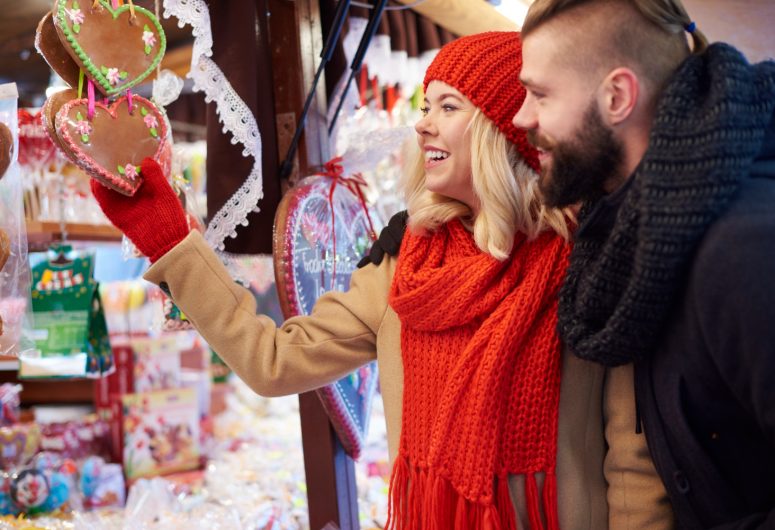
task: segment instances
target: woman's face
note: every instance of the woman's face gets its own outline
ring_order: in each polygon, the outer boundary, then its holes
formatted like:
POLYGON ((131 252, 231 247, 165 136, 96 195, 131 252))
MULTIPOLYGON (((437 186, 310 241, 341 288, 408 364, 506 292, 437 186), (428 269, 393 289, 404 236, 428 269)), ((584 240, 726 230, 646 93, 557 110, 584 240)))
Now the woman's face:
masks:
POLYGON ((462 202, 475 210, 478 202, 474 194, 472 186, 471 155, 471 142, 469 126, 475 111, 475 106, 462 94, 454 88, 440 81, 430 81, 424 99, 423 116, 415 125, 419 146, 424 156, 425 184, 427 189, 462 202))

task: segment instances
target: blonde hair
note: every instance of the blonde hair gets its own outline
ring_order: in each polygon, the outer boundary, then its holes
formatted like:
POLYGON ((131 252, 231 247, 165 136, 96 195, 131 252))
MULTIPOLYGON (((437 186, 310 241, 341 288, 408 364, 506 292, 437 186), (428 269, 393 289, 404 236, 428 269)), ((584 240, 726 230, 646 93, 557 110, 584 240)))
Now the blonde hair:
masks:
POLYGON ((577 56, 580 51, 601 65, 611 66, 613 60, 635 68, 655 89, 661 87, 688 55, 702 53, 708 46, 707 37, 695 26, 689 35, 693 44, 690 51, 686 36, 688 29, 693 22, 680 0, 536 0, 530 7, 521 31, 523 39, 551 20, 563 18, 566 22, 565 29, 576 34, 573 45, 567 47, 568 61, 581 66, 577 56), (582 18, 588 24, 578 24, 582 18), (590 46, 594 49, 583 49, 590 46))
POLYGON ((545 230, 552 230, 567 240, 570 236, 567 221, 573 217, 560 209, 548 209, 542 204, 538 191, 538 176, 522 159, 516 148, 497 127, 494 123, 477 108, 469 125, 471 137, 471 162, 473 192, 480 202, 479 213, 474 217, 470 207, 459 201, 427 190, 425 186, 424 155, 417 147, 408 157, 402 183, 408 208, 410 229, 420 233, 434 231, 441 225, 459 217, 471 230, 478 248, 500 260, 508 258, 511 253, 516 235, 520 232, 532 239, 545 230))

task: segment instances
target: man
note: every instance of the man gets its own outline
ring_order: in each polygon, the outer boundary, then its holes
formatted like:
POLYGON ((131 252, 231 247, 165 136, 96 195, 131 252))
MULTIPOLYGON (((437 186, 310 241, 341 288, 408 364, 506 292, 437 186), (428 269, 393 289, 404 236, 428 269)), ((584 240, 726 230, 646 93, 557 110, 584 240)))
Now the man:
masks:
MULTIPOLYGON (((541 150, 540 189, 552 207, 583 203, 568 275, 561 294, 559 324, 562 337, 577 356, 613 367, 634 365, 636 404, 631 429, 642 429, 680 528, 775 528, 775 324, 771 322, 775 301, 775 198, 775 62, 749 65, 738 51, 720 42, 709 46, 678 0, 535 0, 523 25, 523 82, 529 94, 513 123, 528 130, 532 142, 541 150)), ((619 382, 607 393, 607 411, 620 415, 626 392, 621 368, 610 372, 619 382)), ((620 461, 606 466, 627 468, 611 436, 611 453, 620 461)))

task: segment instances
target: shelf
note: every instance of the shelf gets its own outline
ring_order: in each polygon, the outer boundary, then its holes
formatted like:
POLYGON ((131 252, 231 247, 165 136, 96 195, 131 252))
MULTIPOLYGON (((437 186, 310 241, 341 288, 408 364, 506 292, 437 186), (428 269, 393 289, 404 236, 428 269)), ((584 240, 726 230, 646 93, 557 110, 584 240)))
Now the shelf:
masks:
POLYGON ((0 371, 0 383, 20 383, 22 387, 21 398, 22 406, 28 406, 36 404, 92 403, 94 394, 94 381, 90 379, 37 380, 19 380, 16 371, 0 371))
MULTIPOLYGON (((95 225, 79 223, 66 223, 67 241, 117 242, 121 241, 122 235, 120 231, 111 225, 95 225)), ((27 221, 27 236, 29 249, 33 251, 46 250, 50 244, 63 240, 60 223, 54 222, 27 221)))

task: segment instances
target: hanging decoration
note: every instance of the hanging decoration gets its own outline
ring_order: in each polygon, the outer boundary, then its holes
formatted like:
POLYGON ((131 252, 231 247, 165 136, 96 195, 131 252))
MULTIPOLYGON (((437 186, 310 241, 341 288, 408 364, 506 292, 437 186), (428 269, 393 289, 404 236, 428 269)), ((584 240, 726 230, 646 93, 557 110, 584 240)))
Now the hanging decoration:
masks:
POLYGON ((204 235, 205 239, 211 247, 219 251, 224 251, 226 237, 237 237, 236 229, 237 225, 248 226, 247 215, 253 211, 259 211, 257 204, 263 196, 262 166, 261 159, 262 148, 261 139, 256 120, 249 108, 236 92, 218 66, 211 58, 213 45, 209 12, 206 3, 202 0, 164 0, 164 18, 177 17, 179 27, 190 24, 194 38, 191 67, 188 77, 194 81, 194 90, 204 92, 206 102, 215 102, 218 116, 223 125, 223 132, 232 134, 232 143, 243 145, 243 156, 250 156, 254 158, 253 168, 243 184, 218 212, 212 216, 204 235))
MULTIPOLYGON (((349 287, 351 275, 375 238, 380 225, 375 223, 376 218, 367 206, 362 188, 365 183, 358 175, 345 176, 340 158, 327 162, 323 173, 302 180, 283 197, 276 214, 274 247, 275 273, 280 304, 285 317, 310 314, 318 298, 324 293, 331 290, 345 291, 349 287)), ((378 376, 376 363, 371 363, 317 392, 346 452, 354 458, 358 457, 363 447, 378 376)))
POLYGON ((106 0, 99 0, 95 8, 89 0, 81 0, 83 6, 76 0, 57 0, 53 6, 54 22, 60 40, 77 65, 95 84, 97 89, 110 97, 120 94, 140 83, 152 73, 163 57, 166 46, 165 34, 156 16, 146 9, 130 4, 112 7, 106 0))
POLYGON ((167 127, 162 114, 150 100, 134 95, 131 101, 128 97, 122 96, 109 106, 99 103, 90 103, 88 99, 76 99, 65 103, 55 116, 56 131, 66 155, 77 165, 107 187, 126 195, 133 195, 141 184, 140 166, 144 158, 151 157, 158 161, 168 175, 171 162, 171 147, 167 141, 167 127))

